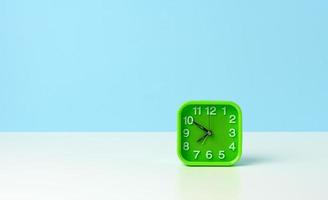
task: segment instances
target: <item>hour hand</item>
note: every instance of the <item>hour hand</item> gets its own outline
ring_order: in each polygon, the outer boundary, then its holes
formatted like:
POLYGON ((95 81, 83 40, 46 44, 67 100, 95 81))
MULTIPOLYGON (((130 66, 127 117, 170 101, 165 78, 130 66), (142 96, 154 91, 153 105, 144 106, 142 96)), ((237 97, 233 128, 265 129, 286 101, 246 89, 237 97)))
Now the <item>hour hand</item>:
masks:
POLYGON ((206 132, 206 133, 210 132, 210 131, 200 124, 195 121, 193 123, 202 130, 206 132))

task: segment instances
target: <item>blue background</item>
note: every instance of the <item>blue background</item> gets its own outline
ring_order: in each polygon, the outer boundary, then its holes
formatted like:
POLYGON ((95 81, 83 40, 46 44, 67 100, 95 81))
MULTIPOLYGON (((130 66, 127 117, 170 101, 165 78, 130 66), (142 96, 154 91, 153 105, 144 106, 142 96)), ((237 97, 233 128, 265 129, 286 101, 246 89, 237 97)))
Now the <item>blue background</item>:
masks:
POLYGON ((0 131, 173 131, 176 126, 176 112, 183 101, 198 99, 214 99, 233 100, 242 106, 244 121, 244 129, 248 131, 327 131, 328 95, 327 89, 328 83, 327 53, 328 47, 328 2, 323 0, 284 0, 264 1, 260 0, 238 1, 186 1, 168 0, 164 1, 142 0, 119 1, 37 0, 26 1, 10 0, 0 0, 0 131))

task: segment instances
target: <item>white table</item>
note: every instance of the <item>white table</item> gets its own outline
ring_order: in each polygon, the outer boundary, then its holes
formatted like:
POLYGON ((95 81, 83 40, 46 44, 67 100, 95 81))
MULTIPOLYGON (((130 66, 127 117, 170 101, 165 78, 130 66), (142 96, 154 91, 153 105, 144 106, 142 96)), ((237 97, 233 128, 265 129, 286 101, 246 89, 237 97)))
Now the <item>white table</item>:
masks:
POLYGON ((187 167, 180 163, 176 154, 176 133, 140 133, 0 133, 0 200, 65 200, 69 199, 80 200, 105 200, 134 199, 147 200, 170 199, 195 200, 220 199, 224 200, 235 199, 263 200, 294 199, 328 199, 328 133, 244 133, 244 149, 242 159, 236 167, 187 167))

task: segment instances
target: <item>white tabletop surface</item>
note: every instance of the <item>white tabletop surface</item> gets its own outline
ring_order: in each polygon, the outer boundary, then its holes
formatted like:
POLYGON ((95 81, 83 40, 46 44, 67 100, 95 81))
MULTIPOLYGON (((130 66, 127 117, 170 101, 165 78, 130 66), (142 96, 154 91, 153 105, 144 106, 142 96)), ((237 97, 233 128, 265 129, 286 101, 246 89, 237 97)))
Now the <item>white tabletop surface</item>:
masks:
POLYGON ((258 200, 328 199, 328 133, 244 133, 244 143, 242 160, 235 167, 186 167, 178 159, 176 152, 176 136, 174 132, 164 133, 153 132, 145 133, 137 133, 0 133, 0 200, 7 200, 111 200, 130 199, 151 200, 166 199, 199 200, 216 199, 220 200, 241 199, 258 200))

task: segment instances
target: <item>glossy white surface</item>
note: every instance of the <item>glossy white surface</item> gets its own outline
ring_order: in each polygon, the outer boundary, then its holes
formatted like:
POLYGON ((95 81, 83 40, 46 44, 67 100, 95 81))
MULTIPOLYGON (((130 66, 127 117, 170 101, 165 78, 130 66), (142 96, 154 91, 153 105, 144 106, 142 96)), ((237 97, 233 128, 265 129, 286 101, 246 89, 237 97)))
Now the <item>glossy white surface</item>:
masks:
POLYGON ((328 199, 327 191, 328 183, 328 133, 244 133, 244 150, 242 159, 238 165, 233 167, 187 167, 181 164, 176 154, 176 138, 175 133, 0 133, 0 199, 7 200, 93 200, 101 200, 138 199, 142 200, 167 199, 198 200, 217 199, 228 200, 233 199, 266 200, 289 199, 328 199))

